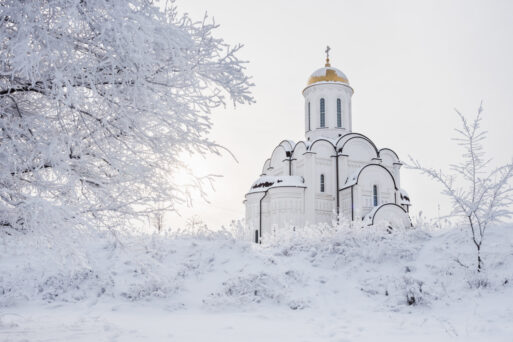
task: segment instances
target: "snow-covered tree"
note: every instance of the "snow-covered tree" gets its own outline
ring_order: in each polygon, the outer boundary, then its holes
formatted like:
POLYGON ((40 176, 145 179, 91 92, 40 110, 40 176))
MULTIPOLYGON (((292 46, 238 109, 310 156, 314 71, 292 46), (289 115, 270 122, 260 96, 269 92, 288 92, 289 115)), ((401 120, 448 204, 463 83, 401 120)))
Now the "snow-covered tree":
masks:
POLYGON ((156 203, 166 203, 168 210, 183 200, 187 193, 173 181, 173 174, 184 166, 178 156, 182 153, 218 153, 218 146, 206 137, 211 127, 209 112, 227 102, 238 104, 253 102, 250 92, 251 83, 244 71, 244 64, 236 55, 241 46, 229 46, 213 35, 217 25, 206 18, 197 22, 185 15, 179 15, 173 3, 158 3, 148 0, 58 0, 36 1, 0 0, 0 226, 19 228, 59 225, 79 226, 89 224, 112 227, 147 214, 153 210, 156 203))
POLYGON ((454 140, 464 149, 461 162, 451 165, 452 173, 446 173, 442 171, 422 166, 418 161, 411 159, 411 163, 408 167, 420 171, 440 183, 443 187, 443 193, 449 197, 453 204, 453 214, 464 217, 471 233, 472 241, 477 250, 477 271, 481 272, 483 261, 481 255, 481 250, 487 228, 493 223, 512 215, 513 195, 513 188, 510 182, 513 177, 513 160, 508 164, 498 167, 490 171, 490 159, 486 158, 482 144, 486 137, 487 132, 482 130, 481 125, 483 107, 480 106, 476 116, 470 123, 457 109, 456 112, 461 121, 462 129, 456 129, 457 136, 454 140))

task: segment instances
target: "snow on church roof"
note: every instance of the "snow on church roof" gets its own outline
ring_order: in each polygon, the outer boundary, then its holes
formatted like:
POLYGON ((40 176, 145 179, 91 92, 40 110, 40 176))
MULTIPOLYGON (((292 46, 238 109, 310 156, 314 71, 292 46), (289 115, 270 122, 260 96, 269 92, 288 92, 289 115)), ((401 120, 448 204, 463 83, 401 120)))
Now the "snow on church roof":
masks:
POLYGON ((367 166, 367 165, 364 166, 359 168, 349 177, 346 180, 342 187, 343 189, 354 185, 357 183, 359 173, 360 173, 363 168, 367 166))
POLYGON ((282 141, 283 142, 287 142, 289 144, 288 148, 284 145, 282 143, 282 145, 285 149, 288 152, 292 151, 295 145, 295 142, 293 140, 287 139, 282 141))
POLYGON ((311 141, 301 141, 306 144, 305 145, 308 150, 310 150, 311 147, 315 142, 320 141, 326 141, 330 142, 333 146, 336 146, 338 138, 337 139, 333 139, 328 137, 319 137, 311 141))
POLYGON ((303 177, 299 176, 261 176, 254 182, 250 189, 248 193, 262 192, 267 190, 271 188, 284 187, 305 187, 303 177))
POLYGON ((312 73, 308 81, 308 86, 315 83, 326 82, 339 82, 349 84, 347 76, 340 70, 336 68, 328 66, 318 69, 312 73))
POLYGON ((411 205, 409 196, 405 190, 401 188, 400 191, 400 204, 407 205, 411 205))

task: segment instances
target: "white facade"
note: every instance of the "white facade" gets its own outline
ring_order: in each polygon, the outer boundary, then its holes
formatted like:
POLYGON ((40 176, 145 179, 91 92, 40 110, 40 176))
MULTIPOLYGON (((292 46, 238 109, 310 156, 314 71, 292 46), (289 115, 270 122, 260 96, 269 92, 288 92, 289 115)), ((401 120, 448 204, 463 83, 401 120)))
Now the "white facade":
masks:
POLYGON ((273 230, 291 226, 299 228, 309 224, 330 223, 342 216, 352 221, 364 221, 364 224, 372 225, 378 222, 385 222, 391 226, 407 226, 411 224, 408 214, 410 202, 407 193, 400 188, 400 171, 401 163, 396 153, 388 148, 378 149, 372 141, 364 135, 352 132, 352 118, 351 99, 353 92, 346 77, 340 70, 331 67, 327 58, 325 67, 316 71, 311 75, 307 86, 303 91, 305 102, 305 132, 306 140, 295 143, 289 140, 282 141, 273 151, 270 158, 265 161, 260 178, 254 183, 245 197, 247 229, 252 240, 262 242, 273 230))

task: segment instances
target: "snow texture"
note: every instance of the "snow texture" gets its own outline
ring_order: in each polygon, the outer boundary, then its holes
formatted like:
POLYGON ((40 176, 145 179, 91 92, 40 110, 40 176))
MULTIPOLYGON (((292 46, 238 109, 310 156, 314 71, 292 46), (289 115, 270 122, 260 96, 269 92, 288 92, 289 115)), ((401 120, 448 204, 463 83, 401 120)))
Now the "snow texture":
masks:
POLYGON ((191 191, 208 183, 211 177, 200 179, 191 176, 191 185, 178 184, 175 175, 189 168, 179 157, 188 153, 219 153, 219 146, 207 138, 211 125, 209 112, 228 103, 241 104, 254 101, 249 91, 251 83, 245 73, 244 62, 236 58, 241 45, 232 47, 214 35, 217 25, 206 17, 197 22, 186 15, 179 15, 173 2, 158 3, 145 0, 110 1, 104 0, 64 0, 30 1, 6 0, 0 7, 1 26, 0 35, 0 206, 0 226, 27 230, 64 225, 74 228, 88 226, 123 227, 164 210, 174 210, 176 205, 187 202, 191 191))
POLYGON ((325 68, 320 68, 315 71, 311 74, 311 77, 318 77, 325 76, 327 70, 333 70, 337 75, 338 76, 343 78, 347 80, 348 79, 346 75, 340 70, 336 68, 332 67, 323 67, 325 68))
POLYGON ((475 255, 468 230, 460 228, 436 230, 425 227, 390 233, 378 227, 374 229, 334 228, 320 226, 298 231, 285 233, 267 246, 239 241, 224 231, 199 234, 114 235, 110 232, 74 232, 67 229, 42 230, 29 234, 12 231, 0 234, 0 341, 63 341, 138 341, 142 340, 161 341, 377 341, 510 341, 513 334, 513 231, 511 226, 490 227, 487 243, 483 248, 484 270, 478 275, 475 270, 475 255))
POLYGON ((408 194, 405 190, 401 188, 400 191, 400 204, 409 205, 411 204, 409 195, 408 194))
POLYGON ((266 191, 271 188, 282 187, 306 187, 304 183, 303 177, 299 176, 261 176, 253 183, 248 193, 261 192, 266 191))
POLYGON ((359 168, 349 177, 346 180, 342 186, 342 189, 346 189, 347 188, 353 186, 357 183, 359 174, 367 165, 366 165, 359 168))

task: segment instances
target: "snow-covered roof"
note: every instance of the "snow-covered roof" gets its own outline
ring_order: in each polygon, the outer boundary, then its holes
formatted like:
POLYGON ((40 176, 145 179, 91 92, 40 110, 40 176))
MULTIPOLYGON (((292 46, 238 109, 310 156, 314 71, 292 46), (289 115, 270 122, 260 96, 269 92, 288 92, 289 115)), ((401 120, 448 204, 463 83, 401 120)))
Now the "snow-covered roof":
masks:
POLYGON ((349 84, 347 76, 340 70, 333 67, 329 66, 318 69, 312 73, 308 81, 308 85, 311 85, 315 83, 328 82, 337 82, 342 83, 349 84))
POLYGON ((340 70, 338 68, 330 67, 324 67, 318 69, 311 74, 311 76, 323 76, 325 75, 327 70, 334 70, 339 77, 347 78, 345 74, 340 70))
POLYGON ((262 176, 257 179, 252 185, 248 193, 260 192, 265 191, 271 188, 284 187, 306 187, 304 183, 303 177, 299 176, 290 176, 262 176))
POLYGON ((350 187, 358 183, 358 178, 363 169, 364 169, 370 166, 375 166, 383 169, 387 171, 390 176, 393 183, 395 189, 397 190, 397 188, 394 177, 386 167, 378 163, 368 163, 357 169, 355 171, 352 175, 348 177, 342 185, 342 189, 344 189, 350 187))
POLYGON ((377 210, 381 208, 381 206, 375 206, 366 216, 365 214, 364 220, 366 223, 370 223, 375 214, 377 210))
POLYGON ((287 139, 281 141, 277 147, 281 146, 288 152, 294 150, 296 146, 300 143, 304 143, 307 150, 310 150, 311 146, 315 143, 319 141, 329 141, 332 145, 337 147, 341 145, 348 139, 354 137, 361 137, 369 140, 372 145, 372 141, 363 135, 359 133, 354 132, 350 132, 345 134, 340 137, 332 138, 321 136, 311 141, 307 140, 301 140, 296 143, 292 140, 287 139))
POLYGON ((349 177, 346 180, 342 186, 343 189, 354 185, 357 183, 359 173, 360 173, 363 168, 367 166, 368 165, 366 165, 359 168, 349 177))
POLYGON ((409 205, 411 205, 410 201, 410 197, 409 196, 405 190, 401 188, 400 191, 400 204, 409 205))
POLYGON ((284 147, 286 151, 290 152, 291 151, 292 151, 295 145, 295 142, 293 140, 287 139, 282 141, 283 142, 287 142, 288 144, 288 146, 285 146, 287 144, 282 144, 284 147))
POLYGON ((305 144, 308 150, 311 148, 311 147, 315 142, 323 140, 324 141, 329 141, 334 147, 336 144, 336 140, 337 142, 338 138, 336 139, 332 139, 327 137, 319 137, 314 140, 310 141, 303 141, 305 144))

